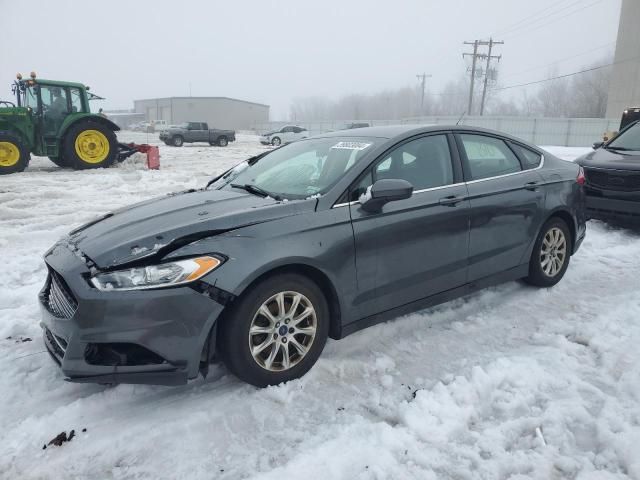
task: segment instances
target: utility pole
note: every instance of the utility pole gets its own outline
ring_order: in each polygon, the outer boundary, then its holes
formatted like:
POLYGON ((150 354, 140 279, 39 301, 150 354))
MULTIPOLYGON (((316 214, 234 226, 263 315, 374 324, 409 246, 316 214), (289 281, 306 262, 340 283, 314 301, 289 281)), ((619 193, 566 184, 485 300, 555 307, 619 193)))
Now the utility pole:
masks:
POLYGON ((463 58, 467 56, 472 56, 472 64, 471 77, 469 98, 468 105, 467 115, 472 115, 473 98, 473 94, 475 79, 476 62, 478 55, 477 51, 478 49, 479 42, 480 41, 476 40, 472 42, 464 42, 465 45, 474 45, 473 53, 463 53, 463 58))
POLYGON ((424 113, 424 102, 425 92, 426 82, 426 78, 430 78, 433 76, 430 74, 428 75, 424 73, 423 74, 419 75, 421 74, 416 75, 417 79, 421 79, 421 105, 420 112, 422 116, 424 113))
POLYGON ((473 95, 476 76, 476 67, 478 59, 486 60, 486 67, 484 73, 484 84, 480 110, 480 115, 483 115, 489 74, 490 70, 490 64, 492 59, 500 60, 501 56, 491 55, 494 45, 505 43, 502 41, 494 41, 491 37, 489 41, 482 41, 476 40, 472 42, 464 42, 465 45, 473 45, 474 48, 473 53, 463 53, 463 57, 471 56, 472 58, 471 77, 468 108, 467 114, 471 116, 473 107, 473 95), (488 54, 482 53, 478 53, 478 47, 482 46, 488 46, 489 48, 488 54))
POLYGON ((496 56, 491 56, 493 45, 498 44, 504 44, 503 40, 494 42, 491 37, 488 46, 489 46, 488 53, 486 57, 486 68, 484 74, 484 81, 482 97, 480 111, 480 116, 482 116, 484 112, 485 101, 486 95, 487 85, 490 72, 490 63, 492 58, 496 58, 499 62, 502 55, 496 56))

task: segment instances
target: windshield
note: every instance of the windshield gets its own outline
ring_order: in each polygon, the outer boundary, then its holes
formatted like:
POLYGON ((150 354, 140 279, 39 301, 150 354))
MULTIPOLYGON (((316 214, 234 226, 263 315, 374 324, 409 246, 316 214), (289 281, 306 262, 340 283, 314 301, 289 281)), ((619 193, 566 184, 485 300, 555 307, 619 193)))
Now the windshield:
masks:
POLYGON ((609 143, 605 147, 614 149, 623 150, 640 151, 640 122, 633 125, 623 132, 609 143))
POLYGON ((212 184, 211 188, 233 188, 239 186, 253 185, 274 198, 299 199, 324 194, 378 142, 378 138, 350 137, 333 137, 300 141, 275 150, 254 162, 243 162, 212 184))

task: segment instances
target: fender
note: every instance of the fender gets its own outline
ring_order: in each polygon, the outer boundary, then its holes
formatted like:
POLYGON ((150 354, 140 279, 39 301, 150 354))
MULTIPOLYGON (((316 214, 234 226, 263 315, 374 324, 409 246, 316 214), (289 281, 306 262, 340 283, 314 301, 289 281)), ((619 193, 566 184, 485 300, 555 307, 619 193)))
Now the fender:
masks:
POLYGON ((101 124, 115 132, 120 130, 119 126, 110 120, 101 116, 94 114, 89 113, 80 114, 70 115, 66 118, 62 125, 61 130, 61 138, 64 137, 71 126, 76 124, 80 121, 90 120, 90 121, 101 124))

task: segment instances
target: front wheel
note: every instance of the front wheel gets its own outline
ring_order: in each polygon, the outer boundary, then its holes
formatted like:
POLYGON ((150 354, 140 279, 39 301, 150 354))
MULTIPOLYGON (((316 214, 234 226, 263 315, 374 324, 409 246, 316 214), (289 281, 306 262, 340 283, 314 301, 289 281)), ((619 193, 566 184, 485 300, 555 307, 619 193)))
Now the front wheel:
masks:
POLYGON ((326 300, 319 287, 306 277, 294 274, 284 274, 272 277, 258 284, 240 298, 220 326, 218 344, 223 359, 229 370, 242 380, 259 387, 277 384, 301 377, 314 365, 323 349, 328 335, 329 311, 326 300))
POLYGON ((282 143, 280 138, 278 137, 274 137, 271 142, 272 145, 277 147, 278 146, 282 145, 280 144, 282 143))
POLYGON ((218 146, 222 147, 226 147, 228 144, 228 140, 225 136, 221 136, 218 140, 217 142, 218 146))
POLYGON ((100 123, 92 121, 80 121, 69 128, 64 137, 61 156, 70 168, 79 170, 86 169, 103 168, 108 167, 114 163, 117 157, 118 151, 118 145, 115 133, 108 127, 100 123))
POLYGON ((572 250, 571 234, 567 225, 561 218, 552 218, 546 222, 542 228, 534 246, 529 265, 529 274, 524 280, 529 284, 540 287, 550 287, 558 283, 564 275, 568 267, 572 250))
POLYGON ((28 149, 19 138, 11 134, 0 133, 0 175, 5 174, 9 174, 24 171, 28 165, 30 158, 30 154, 28 149))
POLYGON ((181 147, 182 146, 184 142, 182 137, 178 135, 172 139, 172 142, 173 146, 177 147, 181 147))

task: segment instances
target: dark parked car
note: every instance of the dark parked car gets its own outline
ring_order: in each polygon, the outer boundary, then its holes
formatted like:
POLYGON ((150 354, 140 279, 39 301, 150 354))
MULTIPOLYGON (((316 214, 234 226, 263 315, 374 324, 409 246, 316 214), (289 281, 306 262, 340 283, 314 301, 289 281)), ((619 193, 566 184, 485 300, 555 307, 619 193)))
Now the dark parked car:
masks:
POLYGON ((159 137, 165 144, 180 147, 185 143, 202 142, 208 142, 211 146, 216 145, 223 147, 227 146, 229 142, 235 141, 235 131, 231 130, 209 129, 208 124, 204 122, 190 122, 177 126, 171 126, 160 133, 159 137))
POLYGON ((109 214, 75 230, 44 255, 49 274, 41 295, 45 344, 69 381, 180 384, 206 370, 215 357, 221 358, 233 374, 254 385, 267 386, 302 376, 316 362, 328 337, 338 339, 380 321, 456 298, 487 286, 522 278, 535 286, 550 287, 561 279, 585 235, 581 169, 520 140, 490 131, 461 127, 421 127, 397 126, 337 132, 302 140, 252 158, 212 180, 207 188, 150 200, 109 214))
POLYGON ((596 218, 608 220, 615 220, 630 223, 640 223, 640 122, 634 122, 625 128, 615 137, 607 143, 594 144, 595 150, 579 158, 575 161, 584 168, 586 179, 586 199, 587 213, 590 218, 596 218))

